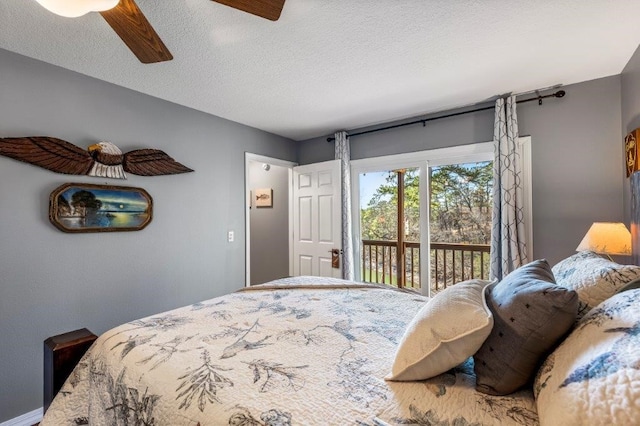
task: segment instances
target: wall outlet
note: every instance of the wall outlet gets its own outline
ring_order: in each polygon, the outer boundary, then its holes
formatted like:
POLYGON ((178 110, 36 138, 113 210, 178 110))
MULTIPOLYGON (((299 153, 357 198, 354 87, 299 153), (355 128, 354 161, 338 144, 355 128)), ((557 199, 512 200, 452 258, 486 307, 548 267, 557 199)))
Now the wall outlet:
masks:
POLYGON ((234 231, 228 231, 228 242, 233 242, 234 240, 234 231))

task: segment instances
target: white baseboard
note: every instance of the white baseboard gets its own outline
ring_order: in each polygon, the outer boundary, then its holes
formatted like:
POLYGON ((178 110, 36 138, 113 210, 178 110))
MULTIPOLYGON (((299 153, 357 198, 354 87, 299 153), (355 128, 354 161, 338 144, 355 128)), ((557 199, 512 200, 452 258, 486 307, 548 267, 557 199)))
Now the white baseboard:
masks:
POLYGON ((0 426, 31 426, 41 421, 43 417, 43 408, 39 408, 37 409, 1 423, 0 422, 0 426))

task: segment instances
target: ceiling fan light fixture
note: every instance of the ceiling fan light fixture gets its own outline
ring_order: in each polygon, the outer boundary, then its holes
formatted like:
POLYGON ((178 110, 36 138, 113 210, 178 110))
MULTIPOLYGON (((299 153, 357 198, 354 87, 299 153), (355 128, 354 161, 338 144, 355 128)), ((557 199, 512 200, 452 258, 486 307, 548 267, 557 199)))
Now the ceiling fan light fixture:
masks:
POLYGON ((99 12, 108 10, 114 8, 119 2, 119 0, 36 0, 39 4, 51 12, 61 16, 73 18, 82 16, 90 12, 99 12))

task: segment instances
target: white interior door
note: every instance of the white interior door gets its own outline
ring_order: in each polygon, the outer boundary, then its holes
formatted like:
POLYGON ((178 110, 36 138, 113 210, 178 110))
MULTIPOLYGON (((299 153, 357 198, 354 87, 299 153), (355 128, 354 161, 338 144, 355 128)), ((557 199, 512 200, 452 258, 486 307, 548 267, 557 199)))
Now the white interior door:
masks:
POLYGON ((339 159, 325 162, 302 166, 293 167, 293 276, 308 275, 342 278, 341 255, 339 257, 340 265, 336 269, 332 263, 332 251, 337 249, 340 254, 342 249, 341 238, 341 187, 340 164, 339 159))

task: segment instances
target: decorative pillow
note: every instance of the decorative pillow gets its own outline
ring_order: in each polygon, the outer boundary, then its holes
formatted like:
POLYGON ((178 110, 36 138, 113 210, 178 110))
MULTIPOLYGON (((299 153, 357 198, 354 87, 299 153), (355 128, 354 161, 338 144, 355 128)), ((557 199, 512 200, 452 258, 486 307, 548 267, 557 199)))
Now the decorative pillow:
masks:
POLYGON ((567 338, 546 360, 540 369, 534 383, 534 394, 541 424, 578 425, 596 424, 627 425, 638 424, 640 414, 640 289, 635 289, 614 296, 599 305, 582 318, 574 330, 567 338))
POLYGON ((494 315, 494 326, 490 335, 474 356, 474 366, 477 378, 476 390, 490 395, 504 395, 514 392, 532 379, 541 359, 574 324, 578 305, 578 296, 575 292, 555 284, 551 269, 546 260, 536 260, 513 271, 501 281, 488 289, 487 304, 494 315))
POLYGON ((581 251, 559 262, 552 268, 557 284, 575 290, 578 294, 580 301, 578 315, 578 320, 595 306, 615 294, 629 283, 640 278, 640 267, 633 265, 623 265, 610 261, 591 251, 581 251))
POLYGON ((391 374, 386 377, 387 380, 404 381, 424 380, 441 374, 460 364, 474 354, 490 332, 493 325, 493 317, 486 304, 484 289, 489 285, 489 281, 475 279, 458 283, 447 288, 429 301, 416 315, 407 327, 396 352, 391 374))

